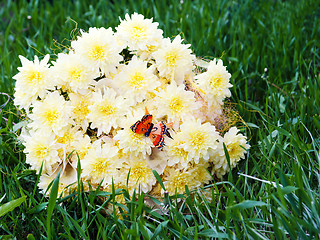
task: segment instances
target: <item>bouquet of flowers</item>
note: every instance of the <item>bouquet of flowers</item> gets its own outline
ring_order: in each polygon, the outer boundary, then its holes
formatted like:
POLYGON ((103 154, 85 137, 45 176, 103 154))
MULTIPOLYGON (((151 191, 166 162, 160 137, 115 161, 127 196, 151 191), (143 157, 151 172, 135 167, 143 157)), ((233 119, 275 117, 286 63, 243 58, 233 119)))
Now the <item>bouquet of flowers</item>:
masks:
POLYGON ((52 180, 60 173, 59 192, 65 194, 77 187, 77 165, 80 160, 82 180, 87 189, 98 187, 108 192, 113 188, 127 188, 130 192, 137 191, 149 192, 156 196, 162 196, 163 192, 152 170, 157 172, 169 194, 184 194, 186 184, 191 189, 196 189, 209 183, 213 176, 220 178, 240 161, 249 147, 245 136, 231 123, 227 108, 224 104, 225 99, 231 96, 230 74, 219 58, 208 62, 197 59, 190 48, 190 44, 185 44, 179 35, 173 39, 163 38, 163 32, 158 28, 158 24, 140 14, 127 15, 114 30, 110 28, 89 28, 88 32, 81 30, 79 36, 71 42, 70 47, 57 55, 50 64, 48 54, 40 60, 36 55, 32 62, 19 55, 22 65, 19 69, 19 73, 13 77, 16 81, 14 99, 15 105, 26 112, 27 122, 21 132, 20 138, 25 147, 26 162, 41 175, 38 187, 45 191, 52 180), (224 153, 226 148, 228 152, 228 158, 224 153))

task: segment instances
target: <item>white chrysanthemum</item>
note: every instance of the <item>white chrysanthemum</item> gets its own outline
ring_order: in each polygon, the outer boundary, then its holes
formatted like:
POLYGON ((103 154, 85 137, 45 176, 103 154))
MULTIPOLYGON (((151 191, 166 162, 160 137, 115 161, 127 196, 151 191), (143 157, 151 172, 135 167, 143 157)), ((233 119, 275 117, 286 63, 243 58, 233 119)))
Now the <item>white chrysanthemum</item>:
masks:
POLYGON ((154 101, 155 104, 158 104, 157 117, 161 117, 167 115, 168 119, 168 122, 172 121, 176 121, 183 120, 191 116, 200 108, 200 104, 195 101, 194 94, 193 92, 185 90, 183 85, 177 86, 175 82, 170 83, 165 89, 161 90, 157 93, 156 92, 157 96, 154 101))
POLYGON ((201 158, 208 162, 209 157, 213 155, 214 151, 217 147, 218 143, 218 140, 220 137, 214 126, 209 123, 202 124, 200 119, 194 120, 196 119, 191 119, 183 122, 180 126, 180 131, 184 134, 185 138, 185 143, 180 145, 188 154, 187 158, 189 163, 193 159, 195 163, 199 163, 199 159, 201 158))
POLYGON ((115 39, 114 34, 111 28, 106 29, 104 28, 89 28, 89 31, 87 32, 82 31, 80 37, 78 37, 76 41, 71 41, 71 46, 75 51, 75 52, 81 59, 81 60, 85 66, 91 66, 95 72, 99 73, 99 69, 103 72, 101 73, 109 74, 109 72, 115 72, 116 67, 123 58, 119 53, 122 51, 122 47, 118 45, 117 41, 115 39))
POLYGON ((151 147, 153 147, 153 145, 149 137, 145 137, 144 134, 138 134, 133 132, 130 128, 135 122, 141 119, 145 112, 141 109, 139 110, 135 112, 131 112, 126 118, 126 119, 121 120, 123 121, 123 130, 118 130, 116 134, 113 139, 117 140, 119 145, 119 148, 125 153, 129 153, 130 155, 139 156, 141 153, 145 159, 146 155, 150 155, 151 153, 151 147))
POLYGON ((71 106, 73 107, 72 116, 72 117, 77 125, 81 126, 82 130, 86 131, 87 128, 89 123, 88 116, 89 112, 89 106, 91 106, 93 102, 91 98, 92 94, 90 91, 88 94, 84 95, 74 93, 70 93, 69 95, 71 106))
POLYGON ((57 142, 55 139, 55 135, 51 132, 43 131, 32 131, 29 136, 27 135, 23 136, 23 139, 25 147, 24 151, 26 154, 26 162, 30 164, 31 168, 39 172, 39 171, 43 162, 43 167, 42 172, 47 173, 51 173, 53 165, 62 162, 58 155, 58 150, 61 146, 57 142))
POLYGON ((172 139, 168 138, 167 140, 166 138, 166 149, 168 153, 169 158, 168 159, 168 166, 172 166, 176 164, 180 164, 184 167, 187 167, 188 163, 188 153, 185 149, 180 146, 185 143, 186 139, 184 138, 186 138, 185 134, 181 132, 177 132, 172 134, 172 139))
MULTIPOLYGON (((194 177, 193 170, 187 171, 183 169, 182 169, 171 167, 170 168, 166 168, 164 175, 163 183, 165 187, 166 191, 168 191, 170 195, 179 194, 184 194, 185 192, 185 186, 187 185, 190 190, 190 188, 192 189, 198 185, 198 181, 194 177)), ((161 192, 164 193, 164 191, 162 188, 161 192)))
POLYGON ((36 101, 33 106, 32 114, 29 115, 30 119, 34 121, 29 125, 34 129, 46 128, 53 131, 56 135, 61 136, 64 132, 64 128, 72 122, 70 118, 72 111, 72 107, 69 102, 66 102, 63 97, 57 91, 53 91, 55 92, 48 93, 47 97, 42 101, 36 101))
POLYGON ((153 53, 153 56, 156 61, 156 66, 159 72, 159 76, 165 77, 172 80, 175 80, 179 85, 183 83, 185 75, 191 73, 194 67, 193 64, 193 60, 195 60, 195 56, 191 53, 193 52, 189 49, 190 44, 181 44, 182 40, 179 34, 172 42, 168 38, 164 39, 161 46, 158 50, 153 53))
POLYGON ((37 56, 34 57, 34 61, 28 61, 24 56, 19 56, 23 67, 18 67, 19 73, 12 78, 16 80, 14 99, 15 105, 19 106, 26 109, 40 97, 41 99, 45 96, 47 89, 53 89, 54 86, 51 80, 50 74, 50 70, 48 64, 49 59, 49 55, 46 55, 40 62, 37 56))
POLYGON ((224 136, 220 143, 218 148, 220 149, 219 154, 215 154, 212 158, 211 160, 214 165, 213 170, 213 171, 217 176, 221 178, 224 174, 230 170, 229 165, 223 151, 223 142, 228 150, 228 154, 230 159, 230 165, 231 169, 235 167, 240 160, 244 158, 246 151, 245 149, 249 150, 250 146, 246 140, 246 136, 242 135, 236 127, 233 127, 229 129, 229 130, 224 136))
MULTIPOLYGON (((71 127, 71 125, 70 125, 65 128, 64 129, 63 134, 60 136, 56 136, 57 144, 58 142, 61 146, 64 152, 64 154, 68 154, 74 150, 75 150, 74 143, 75 142, 79 139, 77 138, 82 138, 83 134, 83 132, 81 131, 79 131, 79 129, 75 127, 71 127)), ((65 157, 67 157, 66 155, 65 157)))
POLYGON ((89 180, 95 184, 100 184, 101 181, 103 181, 102 185, 105 186, 112 183, 112 178, 117 175, 117 168, 121 167, 121 161, 115 158, 119 150, 117 147, 110 144, 105 144, 107 143, 102 144, 101 140, 97 140, 92 144, 92 148, 90 148, 87 155, 81 160, 82 176, 85 180, 89 180))
POLYGON ((209 183, 210 180, 212 180, 212 177, 208 171, 208 169, 210 165, 209 163, 204 161, 205 160, 199 160, 201 161, 197 164, 195 164, 189 165, 186 171, 192 171, 195 181, 194 186, 199 187, 204 185, 205 184, 209 183))
POLYGON ((116 92, 110 88, 105 88, 103 95, 101 90, 92 94, 92 99, 93 105, 89 106, 90 111, 88 115, 89 122, 91 122, 91 129, 98 128, 97 135, 100 136, 102 132, 109 133, 112 127, 117 128, 127 112, 129 107, 128 102, 124 98, 120 96, 116 96, 116 92))
POLYGON ((206 94, 207 99, 209 104, 214 104, 216 101, 221 102, 227 97, 231 97, 231 93, 229 89, 233 85, 229 82, 231 74, 227 71, 225 65, 224 67, 221 59, 215 59, 210 62, 207 71, 196 76, 197 81, 200 87, 206 94))
POLYGON ((63 90, 64 89, 70 90, 74 92, 78 92, 82 93, 86 91, 90 85, 94 84, 94 78, 99 76, 98 72, 93 72, 91 68, 84 64, 79 55, 70 52, 69 54, 59 53, 57 59, 54 63, 54 67, 53 69, 55 78, 57 82, 57 86, 62 86, 63 90))
POLYGON ((145 19, 143 15, 135 13, 131 15, 131 17, 127 14, 125 16, 125 20, 121 20, 120 26, 116 27, 117 32, 116 33, 116 37, 121 41, 125 42, 131 51, 134 50, 148 50, 148 46, 157 46, 158 40, 162 38, 162 30, 157 28, 159 24, 155 21, 153 24, 152 19, 145 19))
POLYGON ((152 169, 144 158, 140 158, 134 157, 124 163, 122 168, 122 178, 127 179, 129 173, 129 177, 128 188, 132 190, 135 188, 137 192, 139 189, 145 193, 150 191, 152 188, 152 186, 156 184, 156 179, 153 174, 152 169))
POLYGON ((92 147, 91 140, 89 136, 85 134, 81 134, 83 135, 78 137, 71 144, 74 149, 75 149, 76 153, 73 154, 73 162, 77 163, 78 161, 78 155, 80 160, 84 158, 88 153, 89 149, 92 147))
POLYGON ((130 62, 126 65, 121 68, 121 72, 112 80, 115 81, 123 96, 129 97, 133 98, 136 102, 140 102, 148 97, 148 93, 154 92, 155 89, 161 85, 157 78, 153 73, 153 68, 147 66, 147 62, 139 60, 135 55, 130 62))

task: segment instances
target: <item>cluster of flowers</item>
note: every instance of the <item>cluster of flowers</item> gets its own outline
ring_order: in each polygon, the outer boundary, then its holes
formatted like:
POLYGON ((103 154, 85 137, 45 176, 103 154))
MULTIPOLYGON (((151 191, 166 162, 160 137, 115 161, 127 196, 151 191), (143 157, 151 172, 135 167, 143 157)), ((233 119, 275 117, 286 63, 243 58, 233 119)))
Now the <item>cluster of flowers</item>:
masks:
POLYGON ((60 170, 61 171, 59 191, 65 193, 75 188, 77 183, 77 165, 79 159, 81 166, 81 177, 86 186, 99 187, 110 192, 114 183, 115 188, 128 188, 130 192, 138 190, 161 196, 163 191, 152 171, 156 170, 169 194, 184 193, 186 184, 192 190, 209 183, 213 176, 220 178, 238 163, 249 147, 245 137, 235 126, 229 126, 227 130, 222 132, 218 130, 217 119, 225 119, 223 103, 226 97, 230 97, 230 75, 223 64, 222 60, 215 59, 209 62, 199 61, 190 49, 190 44, 185 44, 179 35, 173 39, 163 38, 163 32, 158 28, 158 24, 140 14, 135 13, 130 16, 126 15, 114 32, 111 28, 89 28, 89 32, 81 31, 79 36, 71 42, 71 48, 58 54, 56 60, 48 64, 49 54, 40 61, 36 55, 33 62, 19 55, 22 65, 14 77, 16 81, 14 98, 15 104, 25 111, 28 120, 19 137, 25 146, 26 161, 37 173, 42 169, 39 186, 44 191, 60 170), (148 137, 154 126, 163 126, 168 128, 155 136, 163 140, 161 144, 148 137), (227 148, 230 161, 226 159, 223 143, 227 148))

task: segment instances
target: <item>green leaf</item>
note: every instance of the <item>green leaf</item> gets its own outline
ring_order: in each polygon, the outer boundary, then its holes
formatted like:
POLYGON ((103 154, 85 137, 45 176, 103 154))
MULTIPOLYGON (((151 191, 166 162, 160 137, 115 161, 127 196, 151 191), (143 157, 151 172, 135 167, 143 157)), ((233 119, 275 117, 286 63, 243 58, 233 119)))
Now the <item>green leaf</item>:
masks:
POLYGON ((26 200, 26 196, 22 196, 24 197, 21 197, 17 199, 11 201, 0 206, 0 217, 15 209, 15 208, 19 206, 26 200))
POLYGON ((225 233, 218 232, 213 229, 207 229, 205 230, 204 230, 198 233, 199 236, 211 237, 216 238, 228 238, 228 235, 225 233))
POLYGON ((51 189, 49 200, 47 212, 47 224, 46 222, 47 228, 47 235, 49 240, 51 239, 51 220, 54 208, 56 204, 56 201, 58 193, 59 185, 59 181, 61 170, 60 168, 59 172, 55 178, 51 189))
POLYGON ((161 178, 158 173, 154 170, 152 170, 153 173, 159 183, 162 188, 166 191, 166 190, 161 178))
POLYGON ((264 202, 260 201, 248 200, 246 200, 242 202, 231 207, 231 208, 236 209, 237 209, 241 210, 250 208, 255 207, 264 206, 268 205, 264 202))

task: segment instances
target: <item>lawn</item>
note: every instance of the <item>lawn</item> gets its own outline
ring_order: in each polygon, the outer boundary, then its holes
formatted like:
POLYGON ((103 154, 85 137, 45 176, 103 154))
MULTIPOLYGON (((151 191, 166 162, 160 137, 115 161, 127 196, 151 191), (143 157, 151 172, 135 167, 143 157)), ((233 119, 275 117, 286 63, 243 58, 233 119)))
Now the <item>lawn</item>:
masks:
POLYGON ((145 0, 133 1, 90 1, 86 0, 72 1, 31 1, 1 1, 0 6, 0 103, 1 107, 0 144, 0 239, 7 239, 148 239, 209 239, 213 238, 256 239, 320 239, 320 115, 320 92, 320 0, 284 1, 230 1, 226 0, 216 1, 149 1, 145 0), (37 187, 39 179, 35 172, 28 169, 22 145, 17 142, 19 122, 23 117, 13 104, 14 82, 13 78, 21 65, 18 55, 22 55, 32 61, 34 55, 55 54, 68 45, 79 29, 87 30, 91 27, 116 27, 125 14, 139 13, 158 22, 166 37, 173 38, 180 33, 196 55, 206 59, 221 58, 232 75, 231 101, 247 125, 247 132, 251 147, 245 159, 219 182, 213 182, 212 201, 199 193, 190 194, 188 191, 178 204, 173 197, 164 199, 169 213, 161 215, 143 203, 144 195, 132 196, 124 191, 127 201, 121 214, 106 214, 103 210, 107 203, 113 202, 118 192, 108 193, 100 191, 82 192, 79 186, 78 194, 55 198, 58 181, 53 182, 50 198, 42 196, 37 187), (4 204, 10 202, 10 206, 4 204))

